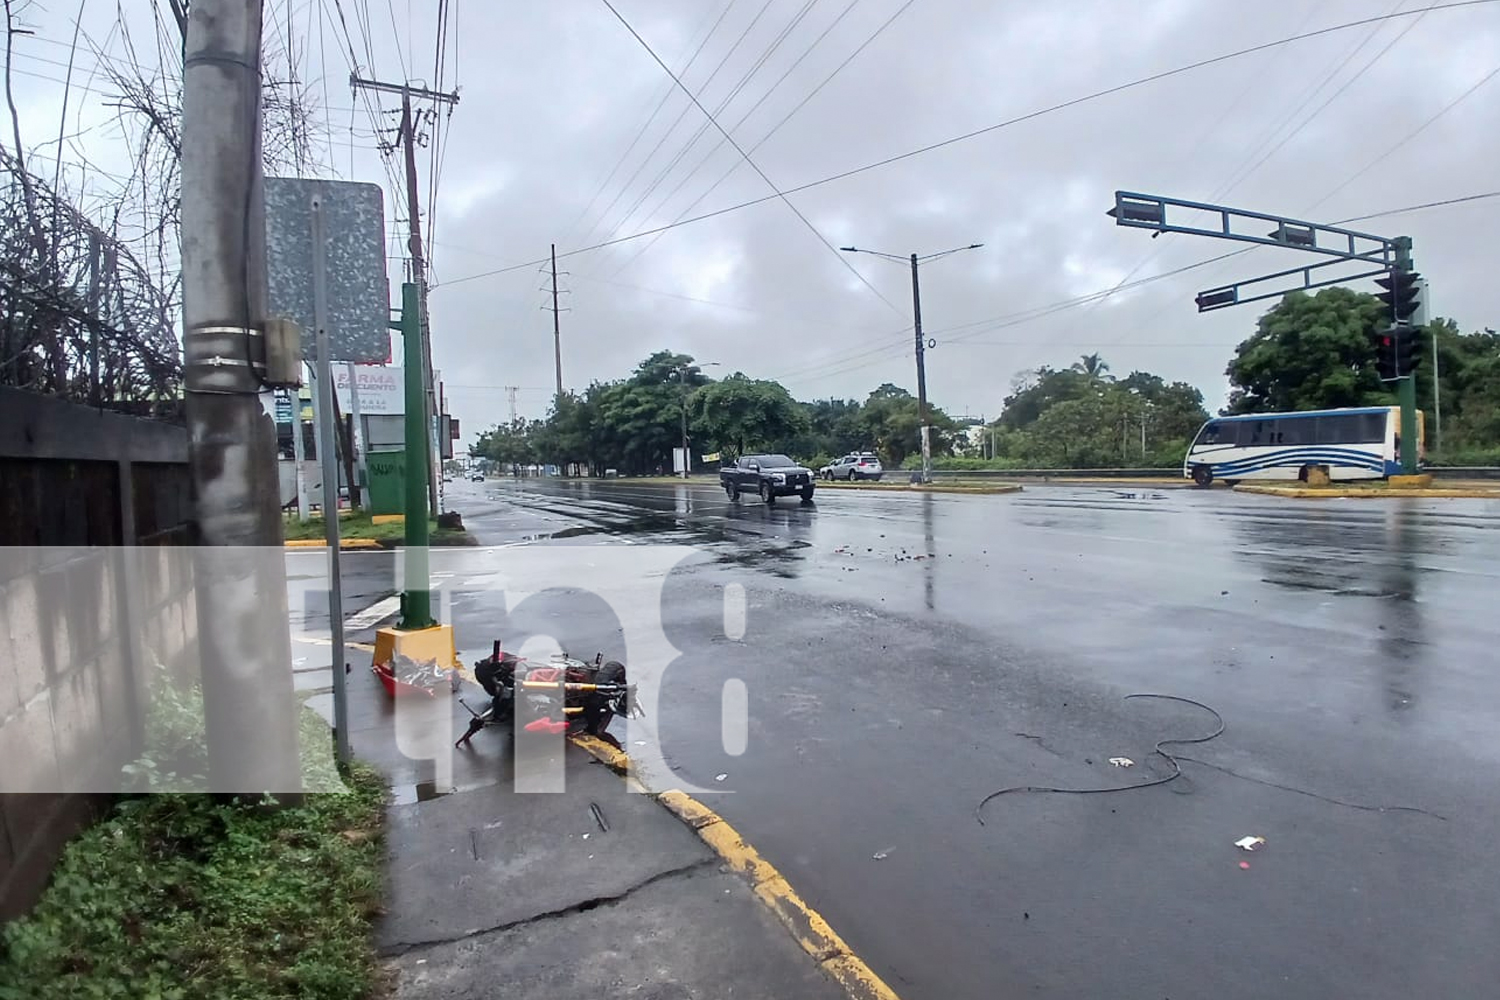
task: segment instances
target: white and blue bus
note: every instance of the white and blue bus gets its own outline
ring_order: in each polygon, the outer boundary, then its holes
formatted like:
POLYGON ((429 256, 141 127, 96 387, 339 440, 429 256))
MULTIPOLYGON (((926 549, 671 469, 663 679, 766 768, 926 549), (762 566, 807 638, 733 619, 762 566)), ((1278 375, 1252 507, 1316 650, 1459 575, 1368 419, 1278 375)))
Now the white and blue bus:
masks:
MULTIPOLYGON (((1396 405, 1279 413, 1258 413, 1214 418, 1203 425, 1192 444, 1184 461, 1184 476, 1205 487, 1217 479, 1232 484, 1242 480, 1307 480, 1311 469, 1325 471, 1331 480, 1377 479, 1400 473, 1400 409, 1396 405)), ((1418 455, 1425 456, 1423 414, 1418 410, 1418 455)))

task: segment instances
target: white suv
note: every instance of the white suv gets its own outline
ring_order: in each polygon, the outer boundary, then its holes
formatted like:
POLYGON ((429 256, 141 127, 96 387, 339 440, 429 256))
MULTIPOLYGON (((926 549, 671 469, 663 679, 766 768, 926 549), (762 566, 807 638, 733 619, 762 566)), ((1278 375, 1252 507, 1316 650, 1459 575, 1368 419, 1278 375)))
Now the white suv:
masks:
POLYGON ((884 471, 877 456, 871 452, 848 454, 820 470, 826 479, 831 480, 842 479, 848 481, 860 479, 881 480, 884 471))

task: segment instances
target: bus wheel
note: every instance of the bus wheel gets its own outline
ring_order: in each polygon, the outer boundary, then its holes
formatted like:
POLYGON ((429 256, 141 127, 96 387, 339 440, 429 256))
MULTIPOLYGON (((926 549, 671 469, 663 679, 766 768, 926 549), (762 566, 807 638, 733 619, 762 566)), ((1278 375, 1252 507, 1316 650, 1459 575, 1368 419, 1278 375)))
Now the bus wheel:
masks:
POLYGON ((1213 477, 1211 468, 1206 465, 1198 465, 1193 468, 1192 477, 1194 482, 1197 486, 1205 488, 1209 487, 1212 481, 1213 477))

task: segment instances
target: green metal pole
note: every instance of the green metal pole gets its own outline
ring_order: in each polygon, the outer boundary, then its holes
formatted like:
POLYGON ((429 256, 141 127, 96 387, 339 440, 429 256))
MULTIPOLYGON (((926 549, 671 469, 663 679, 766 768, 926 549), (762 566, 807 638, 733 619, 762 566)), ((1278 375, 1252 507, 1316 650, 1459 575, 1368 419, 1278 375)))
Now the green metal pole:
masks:
POLYGON ((1416 406, 1416 381, 1414 375, 1405 375, 1398 384, 1398 400, 1400 407, 1401 448, 1400 457, 1403 474, 1410 475, 1418 474, 1418 464, 1416 406))
POLYGON ((401 629, 427 629, 436 624, 431 616, 428 550, 428 473, 430 462, 425 424, 426 399, 423 377, 421 329, 418 286, 406 282, 402 287, 402 313, 401 318, 405 383, 405 577, 407 587, 401 599, 401 629))
MULTIPOLYGON (((1404 475, 1415 475, 1418 471, 1418 455, 1415 376, 1408 372, 1401 374, 1398 384, 1398 401, 1400 408, 1401 447, 1399 457, 1404 475)), ((1395 259, 1395 271, 1408 272, 1413 270, 1411 250, 1412 240, 1405 236, 1394 239, 1395 259)))

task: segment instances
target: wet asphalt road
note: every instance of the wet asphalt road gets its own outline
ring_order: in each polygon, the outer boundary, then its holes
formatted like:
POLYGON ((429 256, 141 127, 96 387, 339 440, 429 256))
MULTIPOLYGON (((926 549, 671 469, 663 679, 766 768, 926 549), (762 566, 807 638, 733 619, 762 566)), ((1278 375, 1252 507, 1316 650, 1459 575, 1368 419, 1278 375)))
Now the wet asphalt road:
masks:
MULTIPOLYGON (((710 799, 904 997, 1329 998, 1488 997, 1500 979, 1500 867, 1492 847, 1500 819, 1500 503, 1484 501, 1285 501, 1214 491, 1039 486, 1009 497, 820 492, 817 504, 728 502, 712 483, 532 482, 450 486, 450 501, 486 545, 690 544, 699 552, 666 575, 661 613, 679 657, 667 666, 656 716, 637 724, 657 738, 675 774, 650 777, 733 792, 710 799), (975 803, 999 787, 1111 788, 1171 773, 1154 744, 1213 733, 1214 715, 1189 703, 1124 697, 1153 692, 1198 700, 1223 716, 1225 733, 1206 744, 1164 746, 1187 759, 1171 784, 1111 794, 1007 793, 975 820, 975 803), (747 750, 727 754, 720 722, 726 680, 743 680, 750 704, 747 750), (725 607, 736 583, 746 592, 743 634, 725 607), (1249 855, 1232 846, 1243 835, 1265 836, 1266 846, 1249 855)), ((509 609, 492 594, 458 595, 451 611, 461 646, 479 651, 493 635, 554 634, 578 650, 626 656, 611 617, 589 611, 583 584, 509 609)), ((463 576, 507 558, 501 549, 462 554, 463 576)))

